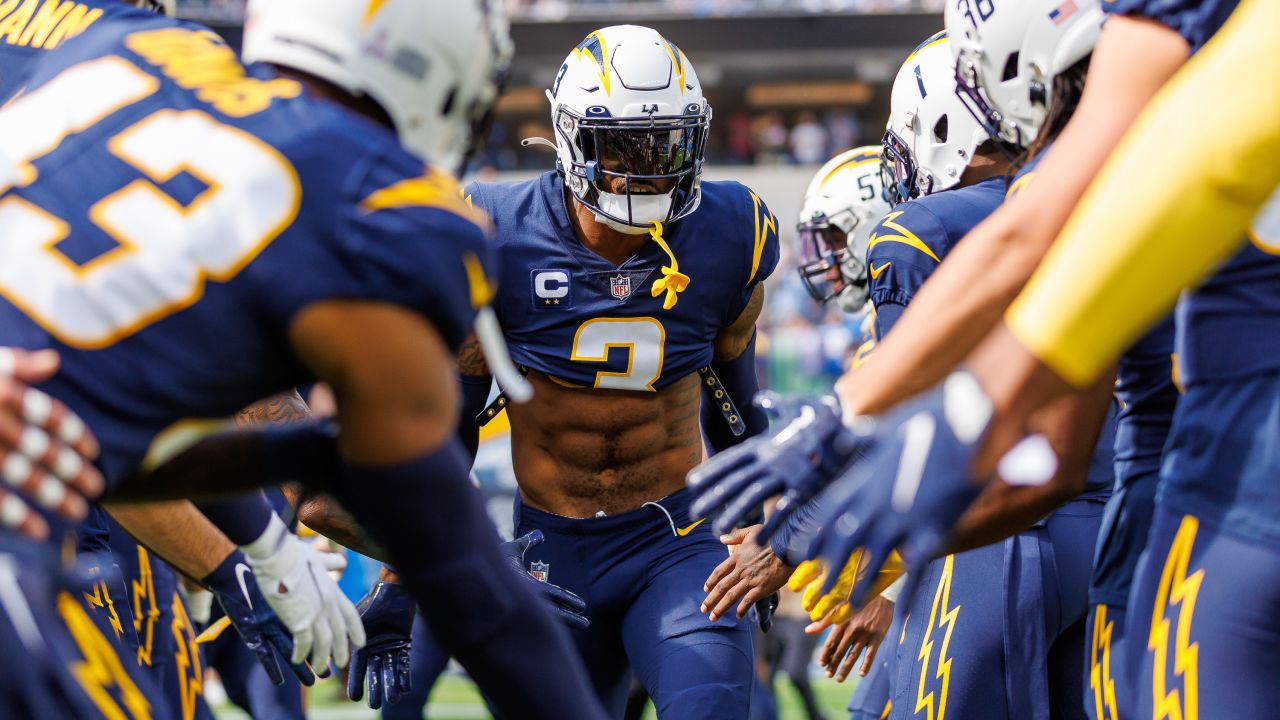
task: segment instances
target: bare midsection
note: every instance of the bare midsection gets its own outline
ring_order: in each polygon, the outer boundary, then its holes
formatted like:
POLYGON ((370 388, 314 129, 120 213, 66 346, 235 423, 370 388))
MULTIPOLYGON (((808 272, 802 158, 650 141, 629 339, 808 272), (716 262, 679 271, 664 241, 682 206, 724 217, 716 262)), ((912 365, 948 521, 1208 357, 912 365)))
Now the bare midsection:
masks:
POLYGON ((522 406, 511 406, 512 448, 516 477, 525 502, 549 512, 572 517, 590 517, 601 511, 615 515, 670 494, 683 487, 685 474, 703 458, 698 416, 700 386, 694 374, 656 393, 567 388, 534 371, 529 377, 535 388, 534 399, 522 406))

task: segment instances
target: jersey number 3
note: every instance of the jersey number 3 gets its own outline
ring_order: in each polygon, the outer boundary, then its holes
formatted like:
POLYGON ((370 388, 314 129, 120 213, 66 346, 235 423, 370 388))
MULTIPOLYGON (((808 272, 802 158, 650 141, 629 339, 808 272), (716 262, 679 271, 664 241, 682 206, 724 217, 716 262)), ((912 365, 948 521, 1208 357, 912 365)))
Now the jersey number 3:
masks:
POLYGON ((72 233, 71 218, 61 218, 10 191, 40 184, 33 162, 57 149, 68 137, 87 130, 106 117, 152 96, 160 87, 159 80, 123 58, 107 57, 75 65, 6 108, 0 119, 0 193, 0 226, 6 229, 0 248, 0 294, 64 343, 83 349, 102 348, 200 300, 207 279, 224 282, 234 277, 295 218, 302 192, 293 166, 274 149, 253 136, 198 110, 157 110, 104 141, 107 151, 143 175, 88 207, 87 218, 117 243, 114 248, 82 264, 70 260, 57 246, 72 233), (184 207, 157 186, 186 172, 206 187, 184 207))
POLYGON ((594 386, 599 389, 616 389, 638 391, 654 391, 654 385, 661 375, 664 357, 665 329, 658 319, 648 317, 634 318, 594 318, 583 323, 576 331, 572 349, 571 360, 579 362, 599 363, 608 362, 610 349, 624 347, 627 351, 627 369, 623 372, 597 371, 594 386))

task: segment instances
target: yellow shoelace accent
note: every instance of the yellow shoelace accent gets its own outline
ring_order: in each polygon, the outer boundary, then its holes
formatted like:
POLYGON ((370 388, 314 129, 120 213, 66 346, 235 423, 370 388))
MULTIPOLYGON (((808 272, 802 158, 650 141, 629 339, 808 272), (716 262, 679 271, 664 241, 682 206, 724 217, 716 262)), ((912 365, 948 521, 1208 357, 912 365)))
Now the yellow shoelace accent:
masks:
POLYGON ((670 258, 670 265, 661 268, 663 277, 654 281, 651 291, 651 296, 656 297, 666 291, 663 305, 664 310, 670 310, 675 306, 678 300, 678 294, 686 289, 690 282, 690 277, 680 272, 677 260, 669 246, 662 236, 663 228, 661 222, 653 222, 654 227, 648 230, 652 238, 670 258))

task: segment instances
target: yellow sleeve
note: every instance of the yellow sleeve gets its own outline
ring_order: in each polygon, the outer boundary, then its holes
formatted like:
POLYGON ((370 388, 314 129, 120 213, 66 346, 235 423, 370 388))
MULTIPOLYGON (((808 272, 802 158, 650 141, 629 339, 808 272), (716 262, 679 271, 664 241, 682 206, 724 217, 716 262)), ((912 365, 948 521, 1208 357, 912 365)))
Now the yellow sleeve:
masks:
POLYGON ((1047 257, 1005 317, 1017 338, 1063 379, 1081 388, 1088 385, 1146 329, 1170 309, 1181 290, 1205 276, 1244 242, 1247 225, 1280 181, 1280 5, 1275 0, 1244 0, 1220 33, 1165 86, 1131 128, 1078 205, 1047 257))

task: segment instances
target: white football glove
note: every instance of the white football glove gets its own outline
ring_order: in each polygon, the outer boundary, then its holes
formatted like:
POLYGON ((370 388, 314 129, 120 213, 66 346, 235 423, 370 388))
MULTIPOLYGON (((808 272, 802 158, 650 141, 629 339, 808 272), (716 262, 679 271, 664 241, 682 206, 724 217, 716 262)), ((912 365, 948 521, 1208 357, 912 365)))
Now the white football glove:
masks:
POLYGON ((365 643, 365 632, 357 611, 328 574, 328 570, 340 570, 346 567, 346 560, 342 555, 320 553, 289 531, 278 516, 274 516, 260 538, 241 548, 254 572, 258 586, 273 610, 293 635, 294 647, 291 662, 297 664, 310 658, 310 664, 318 673, 327 674, 330 656, 338 667, 346 667, 351 651, 347 643, 361 648, 365 643))

